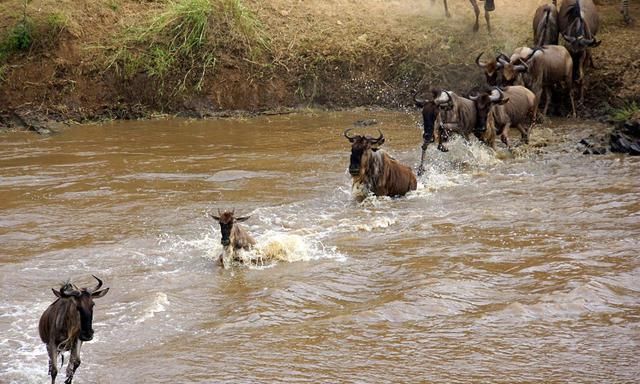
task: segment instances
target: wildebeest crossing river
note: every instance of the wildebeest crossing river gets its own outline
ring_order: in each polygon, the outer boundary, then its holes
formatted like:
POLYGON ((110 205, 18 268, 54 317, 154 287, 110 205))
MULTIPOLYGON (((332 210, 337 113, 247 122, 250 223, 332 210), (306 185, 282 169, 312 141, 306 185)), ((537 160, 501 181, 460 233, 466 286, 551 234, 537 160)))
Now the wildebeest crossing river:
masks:
POLYGON ((63 133, 46 138, 24 133, 4 133, 0 141, 0 383, 47 383, 47 353, 37 334, 38 317, 54 298, 50 290, 69 278, 82 287, 93 283, 93 273, 112 289, 94 308, 94 340, 84 344, 76 383, 346 382, 361 383, 404 382, 636 382, 640 374, 640 159, 615 155, 585 156, 575 149, 580 138, 602 127, 596 123, 576 120, 556 120, 533 129, 530 149, 516 148, 516 156, 495 156, 481 144, 450 143, 448 154, 429 147, 427 169, 417 188, 402 199, 370 198, 359 204, 352 201, 348 171, 350 145, 341 134, 357 119, 376 118, 380 124, 356 129, 374 134, 379 127, 387 139, 384 147, 396 158, 414 167, 420 159, 421 133, 417 113, 354 111, 206 121, 160 120, 71 127, 63 133), (262 247, 276 247, 291 259, 272 266, 222 269, 214 263, 221 251, 219 226, 207 214, 221 208, 252 216, 244 224, 262 247))

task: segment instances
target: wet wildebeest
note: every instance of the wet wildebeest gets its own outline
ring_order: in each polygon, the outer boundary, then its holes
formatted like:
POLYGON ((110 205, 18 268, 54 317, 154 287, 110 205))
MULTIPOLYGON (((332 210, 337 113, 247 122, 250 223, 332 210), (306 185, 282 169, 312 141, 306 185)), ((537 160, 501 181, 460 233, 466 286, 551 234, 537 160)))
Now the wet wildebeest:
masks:
POLYGON ((524 85, 536 95, 536 102, 539 106, 543 90, 546 98, 542 114, 546 116, 552 95, 552 90, 555 85, 562 85, 569 93, 573 117, 576 116, 572 75, 573 63, 571 56, 565 47, 557 45, 548 45, 534 48, 522 47, 516 49, 509 62, 499 59, 503 65, 503 85, 524 85))
POLYGON ((555 5, 546 4, 537 8, 534 15, 533 22, 534 46, 553 45, 557 45, 559 37, 558 20, 558 12, 555 5))
POLYGON ((243 261, 239 256, 238 251, 243 250, 250 250, 256 243, 254 239, 237 223, 247 221, 251 216, 239 217, 234 217, 235 210, 222 212, 218 211, 218 216, 211 214, 209 215, 219 223, 221 232, 221 243, 223 247, 223 253, 219 256, 219 261, 223 268, 227 268, 234 261, 243 261))
POLYGON ((58 372, 57 363, 58 354, 70 350, 70 357, 67 367, 65 384, 71 384, 75 372, 81 362, 80 357, 80 350, 83 342, 92 340, 94 332, 92 327, 94 299, 102 297, 108 292, 110 288, 100 289, 103 283, 99 278, 93 276, 98 282, 96 287, 79 289, 74 285, 68 282, 62 285, 59 291, 51 289, 57 298, 44 312, 39 321, 39 334, 42 342, 46 344, 49 358, 49 372, 52 384, 54 383, 58 372))
MULTIPOLYGON (((423 143, 421 147, 422 151, 420 164, 417 173, 419 176, 423 174, 424 168, 425 155, 429 144, 435 141, 439 138, 440 132, 436 129, 435 124, 439 111, 438 107, 433 100, 425 99, 417 99, 417 92, 414 92, 414 102, 416 107, 422 109, 423 125, 423 143)), ((433 98, 437 97, 441 91, 433 89, 432 92, 433 98)), ((443 150, 443 147, 439 144, 438 149, 443 150)))
POLYGON ((372 193, 377 196, 404 196, 408 191, 417 189, 417 180, 411 168, 401 163, 379 148, 385 141, 384 134, 379 130, 380 135, 376 138, 361 135, 349 136, 350 129, 346 129, 343 134, 352 145, 349 168, 349 172, 352 177, 352 189, 354 196, 357 200, 362 200, 372 193))
POLYGON ((442 133, 439 138, 439 146, 442 146, 443 152, 447 150, 442 143, 448 139, 449 132, 458 133, 468 140, 472 132, 480 139, 483 140, 489 139, 482 136, 490 133, 477 129, 477 114, 474 101, 458 95, 451 91, 443 90, 434 101, 440 110, 438 116, 436 123, 436 127, 441 127, 442 133))
POLYGON ((481 52, 477 57, 475 61, 478 67, 482 69, 486 79, 488 86, 501 86, 503 81, 502 76, 502 71, 503 65, 501 61, 499 61, 501 58, 506 61, 509 61, 509 57, 501 53, 498 54, 495 59, 484 62, 480 60, 484 52, 481 52))
POLYGON ((573 60, 573 80, 580 86, 580 102, 584 102, 584 92, 585 88, 584 75, 584 67, 588 61, 593 65, 590 48, 597 47, 602 42, 595 39, 599 28, 599 16, 595 5, 592 0, 564 0, 561 5, 559 10, 558 21, 559 28, 563 37, 568 44, 568 49, 573 60))
POLYGON ((511 150, 511 146, 508 139, 508 132, 511 127, 515 127, 520 131, 523 142, 528 143, 529 139, 529 135, 534 122, 536 106, 536 97, 530 90, 522 86, 512 86, 504 88, 504 91, 499 88, 494 88, 491 93, 483 92, 469 97, 476 103, 477 118, 477 126, 476 130, 485 131, 484 141, 495 150, 495 139, 496 135, 500 136, 503 143, 511 150))
MULTIPOLYGON (((494 4, 494 0, 486 0, 484 5, 485 13, 485 19, 487 24, 487 28, 489 32, 491 32, 490 17, 489 12, 493 11, 495 8, 494 4)), ((476 20, 473 29, 476 33, 479 29, 479 17, 480 11, 477 0, 469 0, 474 10, 476 20)), ((447 0, 443 0, 444 3, 445 13, 447 17, 451 16, 448 9, 447 0)), ((431 0, 431 3, 434 4, 436 0, 431 0)))

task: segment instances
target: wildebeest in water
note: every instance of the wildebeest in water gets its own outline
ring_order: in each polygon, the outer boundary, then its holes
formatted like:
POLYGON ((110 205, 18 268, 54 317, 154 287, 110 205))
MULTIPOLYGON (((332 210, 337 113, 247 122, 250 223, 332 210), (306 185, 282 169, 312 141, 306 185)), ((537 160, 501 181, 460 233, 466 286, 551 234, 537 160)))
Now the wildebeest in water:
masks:
MULTIPOLYGON (((102 297, 108 292, 109 288, 101 289, 103 283, 98 277, 92 276, 99 282, 94 288, 78 288, 69 282, 64 283, 59 290, 51 289, 57 298, 43 313, 39 322, 39 334, 42 342, 46 344, 49 358, 49 374, 51 378, 51 383, 54 384, 58 372, 57 361, 58 354, 70 351, 70 356, 67 368, 65 384, 71 384, 75 372, 81 363, 80 356, 80 349, 83 342, 92 340, 94 332, 92 327, 94 299, 102 297)), ((64 365, 64 356, 62 362, 64 365)))
POLYGON ((408 191, 417 189, 417 179, 411 168, 401 163, 379 148, 385 141, 384 136, 380 130, 377 138, 361 135, 349 136, 350 129, 344 130, 344 135, 352 145, 350 158, 349 171, 353 181, 352 190, 356 199, 361 200, 371 193, 377 196, 404 196, 408 191))
POLYGON ((227 268, 234 261, 243 262, 238 253, 241 250, 250 250, 255 246, 256 242, 238 223, 248 220, 251 216, 239 217, 235 217, 235 210, 220 212, 219 210, 217 215, 210 214, 211 217, 219 223, 221 232, 221 243, 223 247, 223 252, 218 259, 223 268, 227 268))

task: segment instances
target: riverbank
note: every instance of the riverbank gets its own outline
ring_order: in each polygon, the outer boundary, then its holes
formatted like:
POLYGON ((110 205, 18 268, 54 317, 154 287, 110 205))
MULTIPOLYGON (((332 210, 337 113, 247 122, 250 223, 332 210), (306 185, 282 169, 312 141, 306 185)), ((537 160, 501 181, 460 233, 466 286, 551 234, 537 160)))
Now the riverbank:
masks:
MULTIPOLYGON (((446 18, 441 5, 422 0, 392 1, 375 0, 290 2, 282 0, 267 1, 249 0, 182 0, 178 2, 117 0, 83 2, 42 0, 24 1, 12 0, 0 3, 0 127, 48 133, 57 123, 82 122, 110 119, 135 119, 167 114, 200 118, 240 114, 277 113, 308 107, 332 109, 365 106, 400 108, 411 106, 411 90, 436 86, 464 92, 484 82, 473 61, 479 52, 512 51, 515 47, 530 44, 530 20, 538 1, 524 6, 517 0, 504 0, 492 14, 493 34, 489 35, 482 19, 479 33, 472 32, 472 12, 468 2, 451 3, 452 18, 446 18)), ((589 69, 587 99, 579 115, 604 120, 640 101, 640 54, 637 49, 638 23, 625 27, 615 3, 600 4, 603 25, 598 36, 604 43, 594 51, 596 68, 589 69)), ((640 15, 640 6, 632 4, 631 15, 640 15)))

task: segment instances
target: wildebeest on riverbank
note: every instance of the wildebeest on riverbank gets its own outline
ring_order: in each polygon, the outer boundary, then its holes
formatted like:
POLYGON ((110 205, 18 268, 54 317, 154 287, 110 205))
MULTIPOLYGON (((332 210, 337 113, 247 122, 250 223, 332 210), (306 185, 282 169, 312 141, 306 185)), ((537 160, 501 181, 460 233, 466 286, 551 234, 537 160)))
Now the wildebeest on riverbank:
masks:
MULTIPOLYGON (((484 11, 485 9, 485 19, 487 24, 487 28, 490 34, 491 31, 490 18, 489 12, 493 11, 495 8, 494 4, 494 0, 485 0, 484 11)), ((473 29, 476 33, 479 29, 479 17, 480 11, 477 0, 469 0, 474 10, 475 16, 475 23, 473 29)), ((448 9, 447 0, 443 0, 445 11, 446 16, 450 17, 451 15, 448 9)), ((431 3, 434 4, 436 0, 431 0, 431 3)))

